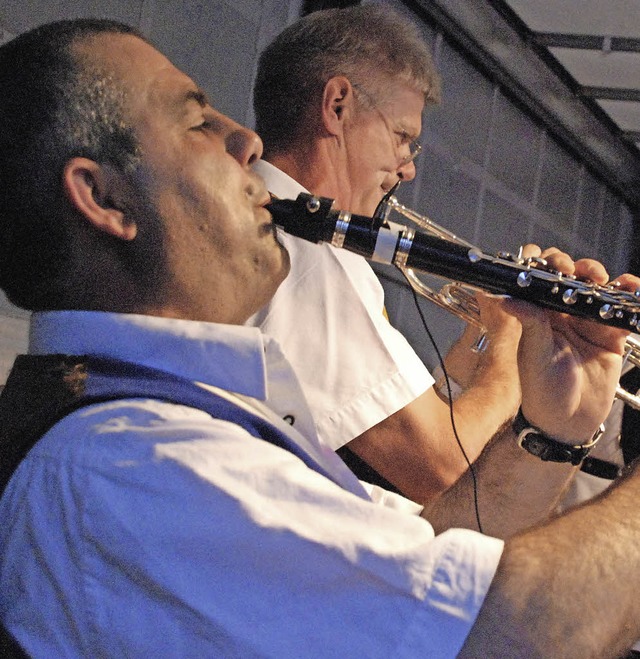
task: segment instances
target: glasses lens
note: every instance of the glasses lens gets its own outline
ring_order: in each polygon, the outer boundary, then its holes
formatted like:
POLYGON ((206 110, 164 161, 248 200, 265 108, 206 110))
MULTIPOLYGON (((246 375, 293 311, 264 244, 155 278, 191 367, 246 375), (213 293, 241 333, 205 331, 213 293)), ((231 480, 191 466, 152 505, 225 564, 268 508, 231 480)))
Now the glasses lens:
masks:
POLYGON ((409 144, 409 154, 405 156, 402 160, 401 164, 405 165, 411 162, 421 153, 422 147, 420 143, 416 139, 409 144))

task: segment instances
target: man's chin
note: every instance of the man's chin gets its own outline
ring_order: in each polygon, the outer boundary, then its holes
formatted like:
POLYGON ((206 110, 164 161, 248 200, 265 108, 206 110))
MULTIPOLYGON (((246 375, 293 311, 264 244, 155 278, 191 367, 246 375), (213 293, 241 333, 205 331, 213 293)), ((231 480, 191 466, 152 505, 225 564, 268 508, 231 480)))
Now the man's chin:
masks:
POLYGON ((380 201, 381 201, 382 197, 381 195, 379 198, 371 200, 363 200, 358 204, 354 204, 353 207, 346 209, 338 209, 341 210, 349 210, 352 214, 367 217, 373 217, 380 201))
POLYGON ((290 255, 288 251, 280 241, 278 240, 281 250, 282 267, 281 270, 282 277, 278 285, 282 283, 289 273, 291 268, 291 260, 290 255))
POLYGON ((365 212, 359 213, 368 217, 373 217, 376 213, 380 204, 384 198, 388 195, 389 191, 384 188, 385 187, 380 187, 375 194, 372 194, 366 203, 365 212))

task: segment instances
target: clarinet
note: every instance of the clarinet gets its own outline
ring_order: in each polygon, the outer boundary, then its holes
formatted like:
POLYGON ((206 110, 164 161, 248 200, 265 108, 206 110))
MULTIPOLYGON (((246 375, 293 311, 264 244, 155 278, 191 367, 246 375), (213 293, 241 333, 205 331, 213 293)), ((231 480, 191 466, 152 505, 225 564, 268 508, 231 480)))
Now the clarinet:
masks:
POLYGON ((296 200, 275 200, 267 206, 276 223, 287 233, 315 243, 327 243, 356 253, 370 260, 443 277, 489 293, 506 295, 557 311, 632 331, 636 330, 640 316, 640 291, 627 292, 611 284, 604 285, 578 280, 573 276, 545 269, 543 259, 525 259, 501 252, 493 256, 468 243, 456 242, 405 226, 388 221, 384 213, 369 217, 334 209, 332 199, 301 193, 296 200))

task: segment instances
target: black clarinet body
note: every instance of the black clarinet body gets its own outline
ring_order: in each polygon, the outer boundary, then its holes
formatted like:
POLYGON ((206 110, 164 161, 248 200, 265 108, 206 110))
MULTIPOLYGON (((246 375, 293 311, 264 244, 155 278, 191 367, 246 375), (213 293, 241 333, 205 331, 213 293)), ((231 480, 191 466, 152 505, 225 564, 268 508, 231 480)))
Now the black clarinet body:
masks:
POLYGON ((580 281, 571 276, 544 269, 539 259, 532 262, 504 253, 490 255, 467 243, 461 244, 406 226, 389 222, 385 218, 361 216, 334 209, 333 200, 302 193, 296 200, 276 200, 268 206, 276 224, 292 235, 317 243, 326 242, 359 254, 367 259, 435 275, 490 293, 512 296, 546 308, 636 332, 640 313, 640 292, 628 292, 611 285, 604 286, 589 282, 580 281))

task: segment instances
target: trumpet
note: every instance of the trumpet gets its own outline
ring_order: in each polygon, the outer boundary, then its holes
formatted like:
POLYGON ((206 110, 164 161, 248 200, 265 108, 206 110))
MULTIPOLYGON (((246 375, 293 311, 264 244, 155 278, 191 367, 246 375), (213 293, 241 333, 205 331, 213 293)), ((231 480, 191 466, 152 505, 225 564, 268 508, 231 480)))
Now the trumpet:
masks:
MULTIPOLYGON (((578 280, 573 276, 548 269, 546 261, 540 258, 526 258, 506 252, 490 255, 429 219, 404 206, 391 193, 382 201, 372 218, 333 209, 333 200, 303 193, 295 200, 275 200, 268 207, 276 223, 288 233, 316 243, 327 242, 338 248, 345 248, 373 261, 396 265, 405 275, 412 288, 419 294, 467 322, 482 328, 474 292, 479 291, 511 296, 546 308, 636 332, 640 317, 640 291, 627 292, 612 284, 603 285, 578 280), (418 278, 416 271, 432 274, 449 280, 440 291, 434 291, 418 278), (419 230, 388 220, 393 211, 418 226, 419 230)), ((625 347, 625 361, 640 367, 640 336, 629 334, 625 347)), ((616 396, 636 409, 640 409, 640 398, 619 387, 616 396)))

